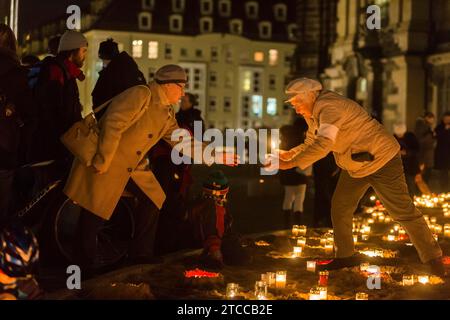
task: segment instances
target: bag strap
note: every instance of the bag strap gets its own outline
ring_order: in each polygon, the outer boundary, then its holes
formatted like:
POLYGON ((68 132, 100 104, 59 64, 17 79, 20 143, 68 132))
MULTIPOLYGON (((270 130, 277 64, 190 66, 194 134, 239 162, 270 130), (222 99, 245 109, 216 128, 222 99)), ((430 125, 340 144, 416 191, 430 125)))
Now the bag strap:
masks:
MULTIPOLYGON (((109 100, 102 104, 98 107, 94 109, 93 108, 93 112, 94 114, 99 112, 107 106, 115 97, 114 97, 110 99, 109 100)), ((145 87, 149 90, 151 89, 146 85, 137 85, 140 86, 145 87)))

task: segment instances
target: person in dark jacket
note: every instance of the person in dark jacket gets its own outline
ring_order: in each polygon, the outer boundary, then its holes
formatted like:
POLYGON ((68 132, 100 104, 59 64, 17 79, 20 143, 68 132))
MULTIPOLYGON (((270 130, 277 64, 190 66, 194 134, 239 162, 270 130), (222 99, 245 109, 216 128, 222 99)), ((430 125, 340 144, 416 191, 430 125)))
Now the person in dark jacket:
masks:
MULTIPOLYGON (((118 44, 111 39, 108 39, 100 44, 98 55, 103 62, 104 67, 99 73, 99 78, 92 93, 93 107, 97 107, 129 88, 138 85, 145 85, 146 83, 145 77, 139 69, 135 61, 124 51, 119 54, 118 44)), ((97 119, 100 119, 106 110, 105 108, 96 114, 97 119)))
POLYGON ((419 152, 420 148, 419 143, 414 133, 408 132, 405 124, 398 124, 394 126, 394 135, 401 147, 401 155, 405 176, 409 191, 411 196, 423 194, 430 194, 430 191, 427 185, 423 180, 419 160, 419 152))
POLYGON ((419 154, 419 161, 425 182, 429 183, 431 176, 432 170, 434 163, 433 156, 434 158, 435 139, 433 130, 433 126, 435 122, 435 115, 430 112, 426 112, 423 117, 418 118, 416 122, 414 133, 417 138, 419 142, 420 149, 419 154))
POLYGON ((86 57, 88 42, 82 33, 70 30, 64 33, 61 37, 58 50, 58 55, 54 58, 48 57, 46 65, 40 73, 38 81, 34 90, 34 93, 39 105, 39 131, 41 143, 36 144, 39 149, 35 151, 35 161, 55 160, 54 164, 50 167, 46 169, 46 174, 45 183, 60 179, 64 179, 69 173, 73 158, 71 154, 60 141, 60 137, 64 133, 76 122, 82 119, 82 106, 80 102, 77 81, 84 81, 85 77, 80 68, 83 66, 86 57))
MULTIPOLYGON (((201 122, 202 128, 201 132, 196 132, 197 136, 199 134, 203 135, 204 129, 204 121, 201 115, 201 111, 195 108, 198 104, 197 98, 194 94, 190 93, 186 93, 184 97, 181 98, 179 111, 176 114, 176 118, 178 123, 182 123, 184 128, 188 129, 194 135, 194 127, 195 121, 201 122)), ((202 139, 199 137, 195 136, 198 141, 202 139)))
POLYGON ((450 192, 449 180, 450 160, 450 112, 446 112, 443 116, 442 122, 436 127, 435 131, 436 135, 437 143, 435 151, 435 169, 439 170, 439 177, 440 192, 450 192))
MULTIPOLYGON (((286 229, 291 228, 293 224, 301 224, 301 219, 303 212, 303 207, 308 179, 311 174, 311 167, 306 170, 302 170, 298 168, 294 168, 279 172, 280 183, 284 186, 284 198, 282 207, 283 211, 286 229)), ((298 118, 293 125, 288 125, 281 127, 280 132, 281 143, 280 144, 280 148, 284 150, 289 150, 294 147, 303 143, 304 141, 307 127, 304 119, 298 118)))
POLYGON ((4 221, 7 217, 10 210, 10 202, 12 198, 12 188, 15 169, 17 168, 21 161, 20 148, 23 137, 23 133, 29 119, 32 118, 33 108, 32 96, 27 84, 27 72, 20 64, 16 49, 16 39, 12 30, 4 24, 0 24, 0 220, 4 221))

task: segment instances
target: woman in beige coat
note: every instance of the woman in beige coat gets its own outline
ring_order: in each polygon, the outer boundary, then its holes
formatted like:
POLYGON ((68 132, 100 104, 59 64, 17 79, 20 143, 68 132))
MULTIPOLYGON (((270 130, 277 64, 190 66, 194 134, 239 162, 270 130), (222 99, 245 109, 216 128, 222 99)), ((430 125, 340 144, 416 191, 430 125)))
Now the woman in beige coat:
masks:
MULTIPOLYGON (((99 123, 100 129, 98 150, 93 160, 93 164, 90 168, 75 160, 64 191, 69 198, 85 209, 81 216, 78 230, 77 244, 80 254, 80 264, 87 268, 91 267, 96 254, 96 235, 103 222, 109 220, 124 190, 131 190, 139 200, 139 207, 135 210, 136 232, 130 247, 129 256, 133 263, 153 262, 153 246, 159 211, 165 199, 165 194, 149 167, 146 153, 162 138, 174 147, 179 141, 171 141, 172 134, 178 127, 172 106, 177 103, 184 94, 184 89, 187 79, 184 69, 175 65, 167 65, 157 71, 154 81, 145 86, 135 86, 125 91, 114 98, 99 123)), ((221 155, 215 154, 216 158, 232 165, 236 165, 236 156, 228 154, 221 155)), ((204 160, 209 164, 214 163, 214 158, 204 160)), ((192 146, 198 142, 192 140, 192 146)))

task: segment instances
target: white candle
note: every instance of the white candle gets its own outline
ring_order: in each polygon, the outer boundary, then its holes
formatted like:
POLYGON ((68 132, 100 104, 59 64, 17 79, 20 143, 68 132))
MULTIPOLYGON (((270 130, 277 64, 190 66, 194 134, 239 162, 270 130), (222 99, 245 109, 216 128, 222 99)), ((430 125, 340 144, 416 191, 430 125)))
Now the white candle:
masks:
POLYGON ((320 296, 320 300, 327 300, 327 287, 319 286, 318 289, 320 293, 319 296, 320 296))
POLYGON ((396 236, 394 234, 390 234, 387 236, 387 240, 390 241, 396 241, 396 236))
POLYGON ((301 225, 301 227, 300 225, 298 229, 299 231, 299 236, 306 236, 307 232, 307 226, 303 225, 301 225))
POLYGON ((297 225, 293 225, 292 230, 292 235, 295 237, 299 236, 299 226, 297 225))
POLYGON ((410 286, 414 285, 414 276, 412 275, 404 275, 402 280, 403 286, 410 286))
POLYGON ((429 276, 427 275, 420 275, 422 276, 418 276, 418 282, 422 283, 423 284, 428 284, 429 282, 429 276))
POLYGON ((304 237, 299 237, 297 240, 297 246, 304 247, 306 246, 306 238, 304 237))
POLYGON ((302 253, 302 247, 296 246, 293 249, 293 256, 296 257, 301 257, 302 253))
POLYGON ((287 272, 285 271, 277 271, 276 276, 276 288, 280 289, 285 288, 286 284, 287 276, 287 272))
POLYGON ((227 284, 226 295, 228 299, 232 299, 238 296, 239 292, 239 285, 235 283, 229 283, 227 284))
POLYGON ((316 270, 316 261, 307 261, 307 271, 311 272, 315 272, 316 270))
POLYGON ((355 244, 358 242, 358 235, 353 235, 353 240, 355 244))
POLYGON ((320 290, 316 287, 315 287, 311 289, 309 295, 309 300, 321 300, 321 295, 320 290))
POLYGON ((268 282, 269 287, 272 287, 276 285, 276 273, 274 272, 267 272, 266 275, 266 279, 268 279, 267 284, 268 282))
POLYGON ((361 293, 357 293, 356 296, 356 300, 368 300, 368 295, 369 294, 365 293, 359 292, 361 293))

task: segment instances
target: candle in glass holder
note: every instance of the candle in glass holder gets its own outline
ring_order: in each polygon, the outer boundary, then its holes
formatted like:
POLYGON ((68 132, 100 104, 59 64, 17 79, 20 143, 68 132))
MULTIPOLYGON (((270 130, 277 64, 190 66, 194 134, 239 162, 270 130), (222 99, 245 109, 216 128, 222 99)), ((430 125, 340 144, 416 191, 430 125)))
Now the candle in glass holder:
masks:
POLYGON ((427 275, 420 275, 422 276, 418 276, 418 282, 424 284, 428 284, 429 282, 429 276, 427 275))
POLYGON ((387 223, 391 223, 392 219, 390 216, 386 216, 384 219, 384 222, 387 223))
POLYGON ((356 300, 368 300, 368 294, 366 293, 360 292, 356 294, 356 300))
POLYGON ((372 224, 376 221, 372 218, 369 218, 367 221, 368 224, 372 224))
POLYGON ((266 281, 269 287, 274 287, 276 284, 276 273, 274 272, 268 272, 267 271, 265 279, 266 277, 267 281, 266 281))
POLYGON ((318 282, 319 286, 326 287, 328 286, 329 272, 325 270, 326 271, 320 271, 319 274, 319 280, 318 282))
POLYGON ((316 261, 307 261, 307 271, 311 272, 315 272, 316 270, 316 261))
POLYGON ((327 300, 327 287, 325 286, 319 286, 318 289, 320 293, 320 300, 327 300))
POLYGON ((326 239, 326 241, 324 247, 327 252, 332 251, 334 247, 334 242, 332 240, 326 239))
POLYGON ((393 228, 394 230, 394 231, 398 232, 400 228, 400 225, 396 224, 396 226, 395 224, 393 228))
POLYGON ((436 235, 434 232, 433 236, 436 241, 439 241, 439 237, 437 233, 436 235))
POLYGON ((286 285, 287 271, 277 271, 276 274, 276 288, 279 289, 285 288, 286 285))
POLYGON ((303 225, 299 225, 301 226, 298 226, 299 233, 298 236, 306 236, 307 232, 307 226, 303 225))
POLYGON ((444 227, 444 236, 448 238, 450 237, 450 224, 445 224, 444 227))
POLYGON ((394 234, 390 234, 387 236, 387 240, 390 241, 396 241, 396 236, 394 234))
POLYGON ((327 242, 327 237, 324 235, 322 235, 320 239, 320 245, 325 246, 326 240, 327 242))
POLYGON ((380 214, 378 217, 379 222, 385 222, 385 215, 384 214, 380 214))
POLYGON ((369 235, 367 234, 362 234, 361 236, 361 240, 364 241, 368 241, 369 239, 369 235))
POLYGON ((259 300, 266 300, 267 298, 267 283, 263 281, 256 281, 255 286, 255 297, 259 300))
POLYGON ((358 242, 358 235, 354 234, 356 235, 353 235, 353 240, 355 244, 358 242))
POLYGON ((401 235, 406 235, 406 230, 402 228, 401 227, 398 231, 398 234, 401 235))
POLYGON ((306 238, 304 237, 299 237, 297 240, 297 246, 301 247, 305 247, 306 245, 306 238))
POLYGON ((367 272, 368 269, 370 265, 370 263, 361 263, 360 266, 360 271, 363 272, 367 272))
POLYGON ((412 275, 404 275, 402 279, 403 286, 410 286, 414 285, 414 276, 412 275))
POLYGON ((309 300, 321 300, 321 293, 318 287, 314 287, 312 288, 311 289, 309 295, 309 300))
POLYGON ((237 297, 239 293, 239 285, 235 283, 228 283, 227 286, 226 291, 226 295, 228 299, 233 299, 237 297))
POLYGON ((302 247, 296 246, 294 247, 293 248, 293 257, 301 257, 302 253, 302 247))
POLYGON ((432 224, 436 224, 437 222, 437 218, 436 217, 432 217, 431 216, 430 221, 432 224))
POLYGON ((299 226, 297 225, 293 225, 292 230, 292 234, 294 237, 298 237, 299 235, 299 226))
POLYGON ((443 230, 443 229, 442 225, 436 224, 434 230, 435 233, 437 234, 441 234, 443 230))

